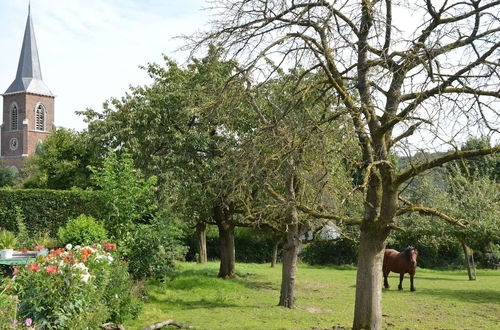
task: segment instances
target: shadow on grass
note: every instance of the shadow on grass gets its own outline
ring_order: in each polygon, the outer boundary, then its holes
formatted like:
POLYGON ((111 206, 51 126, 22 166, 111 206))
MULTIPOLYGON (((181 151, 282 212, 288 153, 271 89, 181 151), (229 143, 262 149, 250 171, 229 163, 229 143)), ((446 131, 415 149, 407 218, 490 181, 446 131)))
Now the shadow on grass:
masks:
POLYGON ((193 301, 180 299, 176 299, 160 298, 153 296, 149 296, 149 302, 163 305, 166 304, 173 306, 178 309, 184 310, 189 309, 196 309, 205 308, 210 309, 221 308, 225 308, 236 307, 241 308, 241 305, 227 303, 222 300, 216 299, 205 299, 203 298, 199 300, 193 301))
MULTIPOLYGON (((438 281, 450 281, 465 282, 469 282, 468 278, 467 277, 461 278, 451 278, 433 277, 418 277, 416 274, 415 279, 415 281, 425 280, 438 281)), ((408 277, 409 279, 409 276, 407 276, 404 278, 408 277)))
POLYGON ((157 282, 150 282, 154 285, 160 285, 172 290, 178 290, 203 289, 205 288, 210 289, 214 287, 235 289, 239 286, 250 289, 259 290, 272 290, 276 289, 272 282, 266 281, 267 282, 252 280, 251 277, 257 275, 248 273, 241 273, 237 272, 235 277, 231 278, 223 279, 217 277, 218 271, 215 269, 203 268, 201 269, 195 269, 181 270, 177 272, 168 280, 160 284, 157 282))
POLYGON ((420 295, 421 294, 432 296, 445 299, 458 300, 471 303, 498 303, 500 300, 500 294, 498 291, 490 290, 476 290, 472 291, 466 290, 444 289, 421 289, 417 291, 420 295))

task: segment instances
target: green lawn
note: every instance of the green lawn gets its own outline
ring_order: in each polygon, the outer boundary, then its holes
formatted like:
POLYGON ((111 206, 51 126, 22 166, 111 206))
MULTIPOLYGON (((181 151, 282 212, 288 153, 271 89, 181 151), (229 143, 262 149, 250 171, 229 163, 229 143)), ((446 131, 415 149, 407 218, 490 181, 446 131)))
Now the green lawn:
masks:
MULTIPOLYGON (((352 323, 356 273, 354 267, 317 267, 300 265, 296 282, 297 309, 289 310, 276 306, 279 299, 280 267, 272 269, 266 264, 237 264, 238 277, 227 280, 216 279, 218 263, 199 265, 192 263, 182 263, 176 277, 165 283, 152 283, 148 285, 148 300, 138 318, 127 323, 127 328, 138 329, 155 322, 171 319, 201 329, 323 329, 338 326, 350 327, 352 323)), ((397 291, 398 275, 389 276, 390 289, 383 292, 384 329, 500 329, 500 271, 478 270, 478 281, 468 281, 465 271, 439 271, 418 269, 415 280, 416 292, 409 292, 409 278, 403 284, 405 291, 397 291)))

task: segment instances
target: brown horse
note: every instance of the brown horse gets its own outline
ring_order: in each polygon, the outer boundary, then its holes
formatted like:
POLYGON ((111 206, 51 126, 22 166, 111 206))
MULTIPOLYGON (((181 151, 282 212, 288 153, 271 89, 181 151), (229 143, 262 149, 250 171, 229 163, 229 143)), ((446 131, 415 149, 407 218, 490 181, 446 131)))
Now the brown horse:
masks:
POLYGON ((398 288, 399 290, 403 290, 402 283, 405 273, 409 273, 410 275, 411 291, 415 291, 414 282, 414 277, 417 265, 418 252, 416 248, 409 246, 405 250, 401 252, 391 249, 386 249, 384 255, 383 265, 384 287, 389 289, 389 285, 387 279, 388 275, 391 271, 400 274, 400 280, 398 288))

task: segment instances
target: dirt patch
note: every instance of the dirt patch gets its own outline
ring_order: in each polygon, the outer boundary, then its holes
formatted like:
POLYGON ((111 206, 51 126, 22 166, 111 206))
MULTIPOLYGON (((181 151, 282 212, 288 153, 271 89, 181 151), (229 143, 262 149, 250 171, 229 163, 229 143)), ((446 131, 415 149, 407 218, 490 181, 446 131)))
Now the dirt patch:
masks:
POLYGON ((310 313, 322 313, 333 312, 333 309, 324 309, 317 307, 308 307, 304 309, 310 313))

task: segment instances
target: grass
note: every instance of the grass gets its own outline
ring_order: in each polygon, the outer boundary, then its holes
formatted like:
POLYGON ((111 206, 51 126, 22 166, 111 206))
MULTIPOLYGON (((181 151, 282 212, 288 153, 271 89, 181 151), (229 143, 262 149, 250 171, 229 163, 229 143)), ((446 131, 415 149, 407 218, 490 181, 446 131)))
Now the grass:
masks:
MULTIPOLYGON (((148 283, 148 297, 140 317, 125 324, 128 329, 139 329, 153 323, 170 319, 201 329, 324 329, 336 326, 349 328, 352 324, 356 271, 354 267, 319 267, 300 265, 296 282, 296 296, 297 308, 293 310, 278 307, 281 267, 272 269, 266 264, 237 264, 237 278, 227 280, 217 279, 218 263, 199 265, 192 263, 182 263, 179 271, 173 279, 164 283, 148 283)), ((418 269, 415 280, 416 292, 409 292, 409 278, 403 282, 404 291, 397 291, 399 275, 390 276, 389 281, 391 288, 383 291, 384 328, 391 329, 499 329, 500 319, 500 271, 479 270, 477 281, 468 281, 466 271, 439 271, 418 269)))

